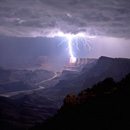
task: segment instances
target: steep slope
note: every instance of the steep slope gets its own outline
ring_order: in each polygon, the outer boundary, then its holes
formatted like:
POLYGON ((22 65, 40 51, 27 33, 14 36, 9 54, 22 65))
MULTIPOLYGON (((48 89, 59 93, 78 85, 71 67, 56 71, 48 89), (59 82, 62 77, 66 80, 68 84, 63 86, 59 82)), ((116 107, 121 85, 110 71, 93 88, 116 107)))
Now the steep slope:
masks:
POLYGON ((130 59, 117 58, 113 59, 112 58, 110 59, 106 57, 103 57, 99 58, 99 59, 97 63, 97 65, 93 66, 95 67, 91 69, 87 76, 87 73, 83 74, 86 76, 84 83, 84 84, 88 84, 87 85, 83 85, 83 88, 81 89, 86 89, 84 88, 88 87, 92 86, 91 82, 92 80, 94 84, 98 82, 99 81, 101 81, 108 77, 112 77, 114 80, 115 81, 120 81, 123 77, 129 73, 130 73, 130 59), (109 62, 107 63, 106 61, 106 64, 102 64, 104 63, 104 60, 108 60, 109 62), (91 76, 95 74, 93 73, 96 73, 96 76, 91 76), (100 68, 100 72, 99 70, 100 68), (98 70, 98 74, 97 72, 98 70), (88 76, 89 74, 90 76, 88 76))
POLYGON ((100 82, 91 89, 88 89, 83 91, 79 94, 77 98, 74 94, 70 94, 66 97, 64 101, 64 105, 62 107, 54 117, 49 120, 48 120, 42 125, 37 126, 31 129, 32 130, 85 130, 87 129, 92 130, 98 129, 97 130, 101 129, 102 130, 114 130, 121 129, 123 130, 130 129, 129 123, 130 111, 130 100, 129 102, 130 96, 130 74, 128 75, 127 75, 125 79, 118 83, 116 83, 110 78, 106 79, 102 82, 100 82))
POLYGON ((96 63, 96 64, 92 65, 94 64, 90 65, 93 67, 88 67, 88 64, 84 67, 80 74, 75 77, 70 79, 60 80, 58 84, 54 87, 43 91, 43 94, 62 103, 62 101, 67 94, 72 93, 78 94, 81 90, 92 87, 92 86, 100 81, 101 81, 108 77, 112 77, 114 80, 115 81, 120 81, 126 74, 130 73, 130 59, 112 58, 104 57, 100 57, 96 63))

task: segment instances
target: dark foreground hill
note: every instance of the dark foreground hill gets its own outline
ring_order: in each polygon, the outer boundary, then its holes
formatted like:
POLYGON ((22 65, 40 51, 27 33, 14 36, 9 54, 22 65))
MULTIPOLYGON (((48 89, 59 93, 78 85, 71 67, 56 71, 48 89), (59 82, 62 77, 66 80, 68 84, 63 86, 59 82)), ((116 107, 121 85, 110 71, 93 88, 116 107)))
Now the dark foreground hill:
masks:
POLYGON ((2 97, 0 97, 0 130, 24 130, 35 125, 37 123, 41 123, 46 119, 54 115, 55 112, 56 114, 57 108, 58 110, 56 103, 52 101, 51 101, 44 97, 40 95, 34 94, 32 95, 25 95, 25 96, 21 98, 16 100, 12 100, 8 98, 2 97))
POLYGON ((130 129, 129 123, 130 121, 130 74, 123 79, 119 82, 118 83, 114 82, 112 78, 108 78, 103 81, 104 82, 99 82, 98 84, 93 86, 93 88, 85 90, 80 93, 77 98, 74 94, 70 94, 64 99, 64 103, 63 105, 56 115, 52 118, 48 120, 42 125, 38 125, 30 130, 126 130, 130 129))

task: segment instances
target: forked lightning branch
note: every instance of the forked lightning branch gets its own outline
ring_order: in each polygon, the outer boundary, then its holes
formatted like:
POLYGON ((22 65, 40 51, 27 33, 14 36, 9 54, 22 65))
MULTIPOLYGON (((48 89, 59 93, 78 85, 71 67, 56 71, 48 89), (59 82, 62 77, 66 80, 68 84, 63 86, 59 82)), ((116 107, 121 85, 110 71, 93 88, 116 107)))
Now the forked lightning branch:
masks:
POLYGON ((73 64, 76 60, 76 58, 74 54, 73 48, 73 44, 75 44, 75 45, 78 51, 79 49, 79 44, 82 44, 84 47, 87 46, 89 51, 91 50, 91 47, 89 43, 91 41, 89 40, 95 37, 91 36, 86 36, 82 33, 74 34, 65 34, 61 32, 57 34, 57 36, 64 37, 66 38, 59 44, 59 45, 65 42, 67 42, 69 51, 70 58, 70 62, 73 62, 73 64))

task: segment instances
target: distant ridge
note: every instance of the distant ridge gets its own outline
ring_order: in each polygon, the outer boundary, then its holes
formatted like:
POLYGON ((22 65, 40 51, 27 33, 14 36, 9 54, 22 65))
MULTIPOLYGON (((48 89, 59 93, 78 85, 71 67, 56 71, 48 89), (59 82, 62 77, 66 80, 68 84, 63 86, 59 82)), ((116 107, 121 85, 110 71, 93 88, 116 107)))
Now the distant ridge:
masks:
POLYGON ((81 71, 83 69, 86 64, 95 63, 96 63, 97 59, 95 58, 76 58, 76 61, 73 63, 69 62, 66 66, 65 64, 64 70, 78 71, 81 71))
MULTIPOLYGON (((69 77, 69 72, 68 75, 66 74, 68 78, 69 79, 62 80, 52 88, 50 88, 48 92, 46 94, 51 98, 59 99, 58 100, 61 104, 62 102, 62 101, 67 94, 72 93, 78 94, 80 91, 89 88, 93 87, 92 86, 100 81, 102 81, 106 78, 110 77, 114 79, 114 81, 120 81, 123 77, 129 73, 130 73, 130 59, 116 58, 111 58, 102 56, 95 62, 97 63, 91 64, 86 64, 84 67, 76 77, 70 78, 69 77)), ((44 92, 43 93, 44 95, 44 92)))

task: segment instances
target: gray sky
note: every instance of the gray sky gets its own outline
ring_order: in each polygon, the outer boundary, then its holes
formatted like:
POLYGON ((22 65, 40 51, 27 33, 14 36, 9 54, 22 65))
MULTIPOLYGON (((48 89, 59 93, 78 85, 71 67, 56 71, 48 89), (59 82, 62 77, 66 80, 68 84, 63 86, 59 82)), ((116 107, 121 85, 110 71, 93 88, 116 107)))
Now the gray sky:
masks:
POLYGON ((27 37, 44 36, 52 36, 56 34, 57 34, 57 32, 61 31, 65 33, 71 33, 86 32, 86 34, 91 35, 100 35, 118 37, 125 37, 129 38, 130 34, 130 1, 128 0, 0 0, 0 33, 1 35, 12 36, 27 37))
POLYGON ((67 43, 62 44, 64 45, 58 46, 58 45, 64 38, 60 38, 54 37, 60 32, 72 34, 84 33, 85 37, 95 36, 95 39, 90 39, 89 44, 91 50, 88 49, 88 45, 85 46, 79 45, 80 51, 76 50, 74 46, 73 49, 76 57, 99 57, 103 55, 113 57, 123 57, 130 58, 130 0, 0 0, 0 63, 5 63, 9 62, 8 58, 14 59, 14 61, 18 61, 20 59, 35 59, 40 56, 54 57, 52 59, 58 59, 58 61, 65 59, 69 57, 67 47, 67 43))

